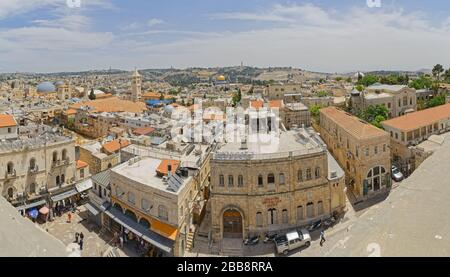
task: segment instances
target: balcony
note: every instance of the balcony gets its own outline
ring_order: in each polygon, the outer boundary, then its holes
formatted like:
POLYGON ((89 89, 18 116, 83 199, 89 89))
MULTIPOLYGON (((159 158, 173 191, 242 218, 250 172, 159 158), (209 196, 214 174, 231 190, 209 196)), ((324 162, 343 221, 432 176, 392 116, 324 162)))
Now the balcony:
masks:
POLYGON ((29 171, 30 174, 37 174, 39 171, 39 169, 37 165, 33 166, 30 166, 28 171, 29 171))
POLYGON ((60 160, 56 160, 52 161, 52 168, 60 167, 62 166, 66 166, 70 164, 70 162, 68 158, 66 159, 60 160))
POLYGON ((5 174, 5 179, 7 180, 11 179, 15 179, 17 176, 15 168, 14 170, 10 171, 6 171, 5 174))

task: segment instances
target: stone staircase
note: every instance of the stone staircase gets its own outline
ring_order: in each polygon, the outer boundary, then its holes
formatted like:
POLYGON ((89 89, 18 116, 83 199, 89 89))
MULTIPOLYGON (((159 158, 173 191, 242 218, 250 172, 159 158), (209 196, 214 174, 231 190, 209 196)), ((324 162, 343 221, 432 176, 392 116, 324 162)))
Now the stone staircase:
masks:
POLYGON ((192 231, 188 233, 186 241, 186 248, 189 252, 190 251, 193 249, 194 245, 194 243, 195 231, 192 231))
POLYGON ((103 257, 111 258, 116 257, 120 257, 120 256, 118 252, 116 247, 109 247, 105 254, 104 253, 103 257))

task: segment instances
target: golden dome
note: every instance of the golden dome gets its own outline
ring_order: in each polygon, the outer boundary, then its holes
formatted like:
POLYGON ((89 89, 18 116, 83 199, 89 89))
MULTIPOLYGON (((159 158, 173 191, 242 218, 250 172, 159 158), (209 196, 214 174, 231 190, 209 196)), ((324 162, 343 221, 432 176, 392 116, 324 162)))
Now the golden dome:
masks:
POLYGON ((225 81, 225 76, 221 75, 217 77, 217 81, 225 81))

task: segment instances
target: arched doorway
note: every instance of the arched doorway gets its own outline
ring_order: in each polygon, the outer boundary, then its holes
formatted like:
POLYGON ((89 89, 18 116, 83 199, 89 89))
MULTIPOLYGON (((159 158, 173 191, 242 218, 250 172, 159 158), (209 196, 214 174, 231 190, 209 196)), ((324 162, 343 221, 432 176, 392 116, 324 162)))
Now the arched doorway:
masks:
POLYGON ((227 209, 223 214, 223 237, 226 238, 242 238, 243 227, 242 216, 240 212, 238 210, 234 209, 227 209))
POLYGON ((116 203, 114 204, 114 208, 115 208, 121 211, 122 213, 123 211, 123 210, 120 204, 116 203))

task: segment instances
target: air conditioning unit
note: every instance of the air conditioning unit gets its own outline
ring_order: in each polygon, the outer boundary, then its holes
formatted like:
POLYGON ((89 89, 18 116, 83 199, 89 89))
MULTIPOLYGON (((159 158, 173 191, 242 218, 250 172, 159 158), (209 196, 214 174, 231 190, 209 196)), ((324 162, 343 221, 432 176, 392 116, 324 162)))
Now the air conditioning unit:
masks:
POLYGON ((22 192, 18 193, 17 194, 17 198, 23 198, 24 197, 24 193, 22 192))

